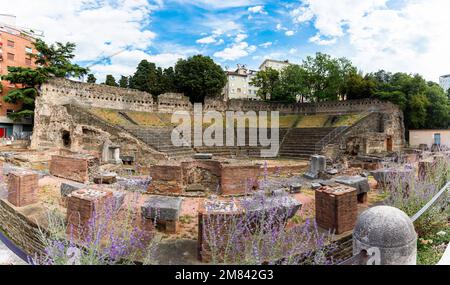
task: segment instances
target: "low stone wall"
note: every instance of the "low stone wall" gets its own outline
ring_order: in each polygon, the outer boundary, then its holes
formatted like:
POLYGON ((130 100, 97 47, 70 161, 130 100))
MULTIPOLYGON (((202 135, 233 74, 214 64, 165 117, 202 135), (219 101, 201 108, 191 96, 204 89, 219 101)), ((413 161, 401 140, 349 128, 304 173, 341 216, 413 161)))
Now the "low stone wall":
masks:
POLYGON ((148 189, 150 193, 161 194, 177 194, 181 195, 187 192, 199 192, 212 193, 224 195, 242 195, 257 187, 258 183, 258 179, 262 173, 262 169, 260 165, 234 165, 214 160, 206 161, 198 160, 200 161, 186 161, 175 164, 162 164, 151 166, 149 170, 149 174, 153 179, 151 184, 148 189))
POLYGON ((14 243, 25 252, 29 255, 33 256, 35 254, 43 251, 44 246, 39 239, 40 234, 38 226, 22 214, 15 210, 14 207, 4 200, 0 200, 0 230, 14 243))

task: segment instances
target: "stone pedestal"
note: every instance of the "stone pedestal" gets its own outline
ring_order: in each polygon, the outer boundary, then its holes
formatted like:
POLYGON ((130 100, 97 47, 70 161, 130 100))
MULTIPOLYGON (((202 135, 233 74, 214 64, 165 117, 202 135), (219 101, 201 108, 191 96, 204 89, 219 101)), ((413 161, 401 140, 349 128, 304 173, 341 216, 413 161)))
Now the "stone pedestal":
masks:
POLYGON ((161 196, 159 197, 153 197, 147 200, 141 208, 143 218, 145 219, 144 224, 149 222, 156 223, 157 228, 166 233, 174 234, 178 232, 179 222, 179 217, 181 209, 182 198, 166 197, 161 196))
POLYGON ((38 174, 28 171, 15 171, 8 174, 8 201, 12 204, 17 207, 22 207, 33 204, 37 203, 38 199, 37 195, 39 178, 38 174))
POLYGON ((225 254, 230 236, 228 235, 232 233, 236 235, 235 227, 239 220, 243 218, 244 213, 239 204, 233 201, 207 201, 199 208, 198 217, 198 241, 197 248, 199 261, 206 263, 211 262, 213 257, 217 259, 217 262, 220 262, 227 258, 225 254), (215 243, 215 250, 214 257, 211 250, 211 242, 215 243))
POLYGON ((352 230, 355 225, 357 218, 357 193, 356 189, 351 187, 342 185, 343 186, 334 187, 324 186, 315 191, 316 215, 316 220, 318 225, 323 228, 329 230, 334 230, 337 235, 352 230))
POLYGON ((72 192, 68 197, 67 210, 67 232, 77 238, 84 238, 89 232, 89 223, 94 217, 101 216, 103 212, 105 212, 110 203, 113 203, 113 196, 112 192, 104 190, 89 190, 83 189, 72 192))

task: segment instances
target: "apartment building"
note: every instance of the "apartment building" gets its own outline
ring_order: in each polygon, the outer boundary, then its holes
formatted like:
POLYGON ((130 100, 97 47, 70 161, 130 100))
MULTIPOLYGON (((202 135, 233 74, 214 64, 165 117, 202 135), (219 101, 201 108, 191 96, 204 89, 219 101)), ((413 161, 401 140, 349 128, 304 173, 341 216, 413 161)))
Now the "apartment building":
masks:
POLYGON ((256 76, 257 71, 248 69, 245 65, 239 65, 235 71, 227 71, 227 83, 224 89, 223 94, 224 100, 238 99, 253 100, 260 100, 257 94, 259 88, 251 84, 252 79, 256 76))
POLYGON ((269 68, 271 68, 278 71, 282 71, 285 68, 291 65, 288 60, 282 61, 270 59, 266 59, 261 65, 259 69, 261 70, 265 70, 269 68))
POLYGON ((445 93, 446 91, 447 93, 450 88, 450 74, 446 75, 444 75, 439 78, 439 82, 440 86, 444 89, 445 93))
MULTIPOLYGON (((8 15, 0 15, 0 75, 7 75, 9 66, 22 67, 35 67, 34 61, 30 55, 36 52, 33 43, 37 35, 32 31, 20 28, 15 25, 15 17, 8 15)), ((13 136, 17 138, 28 135, 32 130, 32 120, 14 121, 8 118, 8 114, 16 111, 21 108, 20 104, 12 104, 4 102, 4 98, 10 90, 17 87, 6 81, 1 81, 2 88, 0 90, 0 138, 10 137, 13 136)))

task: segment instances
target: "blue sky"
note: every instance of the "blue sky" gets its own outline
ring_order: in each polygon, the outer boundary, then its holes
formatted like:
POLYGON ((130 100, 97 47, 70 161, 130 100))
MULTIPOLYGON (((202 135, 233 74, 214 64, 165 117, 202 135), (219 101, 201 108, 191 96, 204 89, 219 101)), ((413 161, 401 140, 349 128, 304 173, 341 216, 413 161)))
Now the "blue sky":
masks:
POLYGON ((423 74, 427 79, 437 81, 439 75, 450 73, 449 38, 450 22, 448 15, 450 0, 281 0, 76 0, 59 1, 49 0, 15 0, 15 6, 10 5, 10 0, 0 0, 1 13, 16 14, 18 25, 43 30, 47 41, 72 41, 78 45, 76 61, 84 65, 97 64, 91 68, 101 81, 106 74, 131 75, 140 60, 146 59, 164 67, 172 66, 178 59, 200 54, 208 55, 225 68, 233 69, 238 64, 246 64, 255 70, 266 57, 298 63, 307 56, 319 51, 328 53, 336 57, 347 56, 363 71, 369 72, 381 69, 423 74), (97 61, 116 52, 121 52, 109 60, 97 61))

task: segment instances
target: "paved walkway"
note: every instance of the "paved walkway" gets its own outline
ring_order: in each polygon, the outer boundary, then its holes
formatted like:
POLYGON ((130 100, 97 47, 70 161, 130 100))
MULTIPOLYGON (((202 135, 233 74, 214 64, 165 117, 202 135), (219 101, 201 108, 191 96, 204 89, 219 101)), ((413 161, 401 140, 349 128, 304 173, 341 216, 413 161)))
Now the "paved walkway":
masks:
POLYGON ((26 263, 24 262, 19 258, 12 252, 8 249, 4 243, 0 240, 0 265, 25 265, 26 263))

